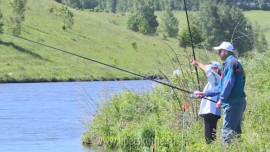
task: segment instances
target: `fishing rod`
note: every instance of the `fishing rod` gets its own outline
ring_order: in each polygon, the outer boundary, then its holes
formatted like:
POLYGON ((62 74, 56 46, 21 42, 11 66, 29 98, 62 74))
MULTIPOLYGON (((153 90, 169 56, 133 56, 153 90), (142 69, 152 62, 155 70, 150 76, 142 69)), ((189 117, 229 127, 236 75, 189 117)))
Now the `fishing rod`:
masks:
MULTIPOLYGON (((170 87, 189 94, 190 94, 192 98, 193 92, 177 87, 163 82, 153 79, 147 77, 133 72, 125 69, 110 65, 93 59, 76 54, 68 51, 51 46, 28 39, 23 37, 19 37, 6 33, 2 33, 19 39, 20 39, 36 44, 50 48, 61 52, 75 56, 86 60, 89 61, 106 66, 124 72, 140 77, 144 79, 153 81, 160 84, 170 87)), ((212 102, 218 103, 217 102, 217 101, 203 97, 204 98, 212 102)))
MULTIPOLYGON (((194 48, 192 36, 191 31, 189 20, 187 9, 186 4, 186 0, 184 0, 184 4, 186 16, 188 27, 189 33, 191 44, 192 49, 193 53, 193 59, 196 60, 196 58, 194 48)), ((198 85, 199 90, 201 90, 200 83, 200 81, 197 67, 195 66, 196 75, 197 79, 198 85)))

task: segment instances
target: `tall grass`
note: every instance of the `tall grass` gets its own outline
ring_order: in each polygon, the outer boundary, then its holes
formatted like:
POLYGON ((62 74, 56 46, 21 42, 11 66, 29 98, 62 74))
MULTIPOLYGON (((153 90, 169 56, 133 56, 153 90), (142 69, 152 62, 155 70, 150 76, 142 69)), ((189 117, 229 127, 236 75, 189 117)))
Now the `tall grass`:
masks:
MULTIPOLYGON (((156 152, 181 151, 182 115, 183 117, 182 105, 187 102, 190 106, 188 112, 184 138, 184 151, 200 151, 204 152, 225 151, 239 151, 243 152, 250 151, 269 151, 270 146, 269 142, 270 136, 267 132, 269 132, 270 114, 269 110, 270 106, 270 99, 268 93, 270 89, 268 83, 270 71, 266 68, 270 65, 270 52, 263 54, 253 54, 249 57, 242 60, 247 76, 246 90, 248 104, 244 113, 244 117, 242 127, 243 133, 241 137, 237 139, 231 144, 227 146, 222 143, 221 133, 222 119, 218 123, 217 139, 209 145, 205 143, 204 134, 204 129, 203 120, 197 116, 199 101, 191 100, 183 94, 178 92, 174 93, 170 88, 161 86, 156 87, 154 91, 140 96, 132 92, 128 92, 115 96, 101 108, 88 130, 83 137, 83 143, 90 145, 96 145, 123 151, 151 151, 151 143, 156 142, 156 152)), ((184 71, 184 75, 180 77, 169 77, 171 84, 191 89, 193 88, 187 84, 192 84, 192 78, 186 75, 188 71, 184 71)))
MULTIPOLYGON (((186 123, 189 125, 198 120, 198 116, 197 114, 199 106, 199 102, 195 100, 190 100, 189 94, 183 93, 178 90, 173 90, 167 87, 157 85, 156 89, 150 93, 146 93, 142 95, 138 95, 132 92, 128 92, 115 96, 108 102, 103 105, 93 121, 90 125, 88 132, 86 132, 82 139, 84 144, 95 146, 102 146, 113 149, 121 149, 124 151, 150 151, 152 143, 156 143, 157 151, 180 151, 181 139, 180 141, 183 111, 182 107, 184 103, 188 103, 190 106, 188 113, 189 120, 188 118, 186 123)), ((187 90, 193 90, 198 88, 195 74, 194 69, 190 64, 190 53, 186 52, 181 54, 174 52, 174 56, 167 56, 170 60, 166 67, 159 69, 166 78, 165 82, 187 90), (176 69, 178 68, 183 72, 179 75, 167 75, 164 73, 173 73, 167 69, 168 65, 176 69), (185 60, 182 59, 184 56, 185 60)), ((200 53, 198 57, 206 61, 206 54, 200 53)), ((202 85, 206 84, 201 71, 201 77, 202 85)))

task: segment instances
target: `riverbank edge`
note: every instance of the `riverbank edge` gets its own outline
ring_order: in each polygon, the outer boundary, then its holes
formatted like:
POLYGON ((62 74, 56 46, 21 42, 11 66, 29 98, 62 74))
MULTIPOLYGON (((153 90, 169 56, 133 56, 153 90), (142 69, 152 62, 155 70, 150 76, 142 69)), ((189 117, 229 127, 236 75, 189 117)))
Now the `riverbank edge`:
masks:
POLYGON ((114 78, 106 78, 102 77, 98 78, 85 78, 87 79, 75 78, 62 79, 56 78, 32 78, 20 80, 10 78, 5 80, 2 79, 4 78, 0 78, 0 83, 38 83, 55 82, 74 82, 91 81, 114 81, 131 80, 148 80, 159 79, 163 79, 163 77, 159 75, 152 75, 148 76, 144 76, 148 79, 144 79, 140 77, 132 77, 114 78))

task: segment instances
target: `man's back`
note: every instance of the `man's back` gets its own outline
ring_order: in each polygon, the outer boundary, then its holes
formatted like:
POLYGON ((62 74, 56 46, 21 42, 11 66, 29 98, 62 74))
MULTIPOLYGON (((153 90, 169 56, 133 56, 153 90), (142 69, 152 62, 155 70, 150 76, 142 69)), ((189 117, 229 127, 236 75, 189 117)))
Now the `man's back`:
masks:
POLYGON ((228 104, 232 104, 244 101, 246 96, 244 92, 245 80, 245 74, 243 68, 241 64, 233 55, 228 56, 228 57, 223 64, 223 70, 221 82, 221 97, 225 105, 228 104))

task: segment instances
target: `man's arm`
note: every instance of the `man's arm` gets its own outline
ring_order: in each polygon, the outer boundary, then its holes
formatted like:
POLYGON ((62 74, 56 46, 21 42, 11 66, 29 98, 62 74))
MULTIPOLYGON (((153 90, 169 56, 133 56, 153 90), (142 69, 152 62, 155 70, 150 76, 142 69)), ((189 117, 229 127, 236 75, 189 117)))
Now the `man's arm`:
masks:
POLYGON ((224 79, 223 85, 223 89, 220 94, 220 100, 221 102, 225 102, 230 94, 235 82, 236 78, 234 77, 229 77, 231 78, 224 79))
POLYGON ((206 71, 207 67, 207 66, 203 64, 198 61, 194 60, 192 60, 191 64, 195 66, 197 66, 204 71, 206 71))

